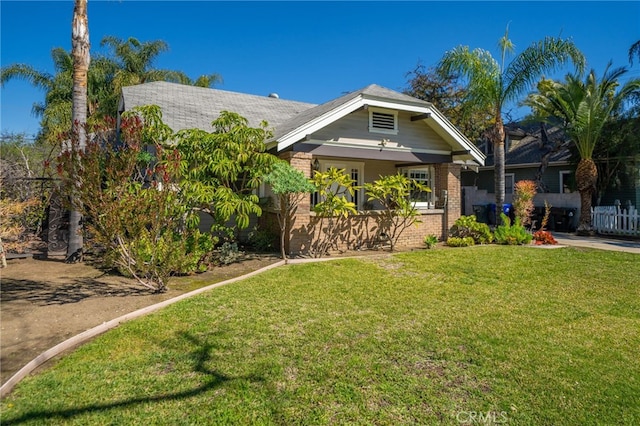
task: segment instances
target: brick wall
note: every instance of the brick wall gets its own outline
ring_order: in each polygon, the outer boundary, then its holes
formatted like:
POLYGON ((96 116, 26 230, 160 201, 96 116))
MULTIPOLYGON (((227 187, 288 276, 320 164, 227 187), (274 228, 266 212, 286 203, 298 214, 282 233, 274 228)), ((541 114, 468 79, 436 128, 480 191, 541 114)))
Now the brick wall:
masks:
MULTIPOLYGON (((290 228, 287 250, 288 254, 309 254, 319 251, 337 251, 371 249, 383 246, 389 247, 387 241, 379 235, 381 216, 376 211, 345 218, 321 218, 310 212, 310 197, 306 196, 301 198, 290 228)), ((447 190, 448 196, 447 205, 445 209, 424 211, 420 216, 421 223, 406 228, 400 236, 396 244, 396 248, 424 247, 424 236, 434 234, 440 239, 446 238, 447 230, 461 214, 460 166, 453 164, 440 164, 435 166, 434 189, 442 201, 442 190, 447 190)), ((312 155, 307 153, 287 152, 279 156, 307 176, 311 176, 312 155)))
MULTIPOLYGON (((373 212, 356 215, 358 216, 325 218, 317 216, 313 213, 299 213, 295 217, 289 242, 288 250, 289 254, 311 254, 321 252, 335 252, 351 250, 361 250, 388 247, 388 242, 386 238, 380 236, 380 229, 382 217, 379 213, 373 212)), ((424 237, 433 234, 443 239, 443 221, 444 212, 440 210, 434 210, 420 215, 421 223, 407 227, 400 235, 396 244, 396 248, 424 247, 424 237)))

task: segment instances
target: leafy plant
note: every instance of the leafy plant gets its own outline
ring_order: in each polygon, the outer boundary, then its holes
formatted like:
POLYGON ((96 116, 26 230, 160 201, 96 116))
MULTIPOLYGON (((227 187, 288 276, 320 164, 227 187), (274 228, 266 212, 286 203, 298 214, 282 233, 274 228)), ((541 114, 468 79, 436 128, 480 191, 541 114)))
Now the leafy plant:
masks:
POLYGON ((236 242, 224 242, 219 249, 217 259, 218 262, 223 265, 226 265, 237 262, 241 259, 244 253, 240 251, 236 242))
POLYGON ((519 245, 528 244, 532 241, 533 237, 520 222, 519 218, 517 217, 512 225, 510 218, 503 213, 501 213, 502 225, 497 227, 494 234, 496 242, 499 244, 514 245, 519 245))
POLYGON ((455 247, 464 247, 471 246, 475 245, 474 239, 472 237, 468 236, 469 237, 449 237, 446 242, 448 246, 455 247))
POLYGON ((223 110, 219 117, 211 123, 215 130, 211 133, 198 129, 183 130, 174 135, 178 142, 177 149, 180 155, 180 186, 191 197, 198 201, 198 207, 201 211, 211 215, 214 220, 214 231, 229 231, 229 222, 233 217, 235 225, 241 230, 249 226, 251 215, 260 216, 262 212, 256 192, 265 174, 269 172, 277 157, 266 152, 264 142, 270 135, 265 121, 257 128, 249 127, 247 119, 235 113, 223 110))
POLYGON ((438 237, 435 235, 432 234, 425 236, 424 241, 425 246, 429 249, 431 249, 435 248, 438 242, 438 237))
POLYGON ((533 233, 533 239, 537 245, 542 245, 551 244, 549 245, 557 244, 557 242, 550 232, 545 230, 550 216, 551 207, 545 199, 545 213, 542 220, 540 229, 533 233))
POLYGON ((536 245, 553 245, 557 244, 557 242, 550 232, 542 230, 539 230, 533 233, 533 241, 534 239, 536 245))
POLYGON ((162 121, 159 107, 144 107, 123 115, 121 141, 116 141, 108 137, 108 132, 95 131, 93 140, 89 141, 84 151, 65 151, 57 158, 57 170, 62 181, 62 188, 74 188, 77 203, 73 207, 82 212, 87 231, 92 237, 94 245, 105 251, 99 258, 104 265, 114 267, 125 275, 133 277, 144 286, 155 292, 165 292, 167 278, 173 274, 185 274, 204 270, 217 239, 209 234, 201 234, 198 229, 197 200, 193 191, 185 191, 181 184, 181 156, 177 149, 164 145, 173 133, 162 121), (147 146, 154 148, 155 156, 143 155, 147 146), (80 185, 75 185, 76 170, 80 170, 80 185))
POLYGON ((490 230, 488 224, 477 222, 476 218, 473 214, 468 216, 462 216, 456 220, 454 224, 449 231, 449 236, 462 238, 471 237, 475 244, 488 244, 492 242, 494 237, 490 230))
POLYGON ((399 173, 395 175, 381 176, 378 180, 364 185, 369 201, 376 201, 382 205, 383 209, 382 218, 379 222, 379 230, 387 235, 390 243, 391 251, 393 251, 398 240, 405 229, 420 222, 418 215, 418 211, 414 204, 410 199, 411 191, 431 192, 431 189, 399 173))
POLYGON ((349 198, 353 196, 357 188, 354 181, 346 173, 344 169, 337 169, 332 167, 325 172, 315 171, 312 181, 317 193, 319 201, 313 208, 314 212, 321 218, 319 224, 321 232, 320 235, 312 248, 314 255, 321 256, 329 251, 330 248, 335 245, 336 238, 345 220, 349 215, 357 213, 356 206, 349 198))
POLYGON ((287 260, 285 242, 288 228, 291 221, 301 195, 312 193, 316 187, 304 176, 305 175, 285 161, 279 160, 273 165, 272 169, 264 178, 265 183, 269 184, 273 193, 277 196, 278 218, 280 229, 280 242, 282 259, 287 260))
POLYGON ((279 237, 278 235, 269 228, 263 228, 256 226, 248 235, 248 245, 254 250, 260 252, 268 252, 273 251, 277 244, 276 243, 279 237))

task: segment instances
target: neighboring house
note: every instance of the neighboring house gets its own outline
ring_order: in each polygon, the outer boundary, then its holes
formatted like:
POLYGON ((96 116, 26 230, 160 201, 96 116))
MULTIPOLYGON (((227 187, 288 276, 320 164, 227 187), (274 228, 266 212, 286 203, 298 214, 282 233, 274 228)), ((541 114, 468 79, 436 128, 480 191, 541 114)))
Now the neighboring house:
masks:
MULTIPOLYGON (((539 222, 545 200, 552 206, 552 218, 549 225, 551 229, 574 230, 580 211, 580 197, 575 187, 575 165, 572 161, 571 143, 559 126, 550 127, 535 123, 530 125, 506 124, 505 159, 505 203, 511 204, 514 184, 521 180, 532 180, 538 182, 539 192, 534 200, 538 213, 536 218, 539 222)), ((463 214, 484 215, 480 206, 490 206, 495 203, 494 180, 494 159, 491 144, 484 142, 478 145, 479 149, 487 155, 485 165, 478 168, 477 172, 464 169, 461 175, 463 190, 463 214)), ((594 205, 620 205, 624 207, 631 205, 640 206, 640 156, 624 160, 628 171, 623 182, 613 182, 599 199, 594 200, 594 205)), ((493 207, 489 207, 486 212, 488 223, 495 223, 493 207)), ((600 168, 604 161, 595 159, 600 168)))
MULTIPOLYGON (((441 238, 461 213, 460 171, 463 166, 483 166, 485 155, 450 123, 432 104, 377 85, 371 85, 320 105, 284 100, 275 95, 260 96, 161 82, 155 82, 123 88, 119 113, 137 106, 155 104, 162 108, 164 122, 175 131, 187 128, 212 130, 211 123, 223 109, 235 112, 247 118, 250 125, 257 126, 263 119, 268 122, 275 136, 266 142, 269 151, 288 161, 308 177, 315 170, 324 171, 331 167, 345 169, 359 186, 385 175, 403 173, 429 186, 433 192, 419 195, 420 224, 405 231, 397 244, 403 246, 421 246, 426 235, 434 234, 441 238)), ((379 216, 366 201, 364 191, 359 189, 352 199, 359 211, 335 238, 333 248, 339 250, 372 247, 381 242, 379 216)), ((305 197, 298 207, 288 241, 288 253, 312 253, 315 244, 322 236, 323 226, 312 210, 313 197, 305 197)), ((269 195, 266 187, 260 195, 269 195)))
MULTIPOLYGON (((540 216, 546 200, 552 207, 554 217, 550 221, 549 226, 552 230, 556 228, 571 230, 576 226, 580 205, 580 197, 578 192, 573 190, 575 166, 571 162, 570 142, 559 127, 548 128, 538 123, 523 128, 515 125, 506 125, 505 154, 505 204, 510 205, 513 200, 513 192, 515 183, 521 180, 532 180, 537 182, 539 190, 533 202, 540 216)), ((487 155, 485 165, 478 168, 478 172, 462 171, 463 201, 463 213, 468 214, 476 214, 482 220, 492 224, 496 223, 495 211, 494 166, 493 146, 489 143, 483 141, 478 148, 487 155), (481 206, 488 206, 485 211, 481 206)), ((539 225, 541 217, 536 217, 539 225)))

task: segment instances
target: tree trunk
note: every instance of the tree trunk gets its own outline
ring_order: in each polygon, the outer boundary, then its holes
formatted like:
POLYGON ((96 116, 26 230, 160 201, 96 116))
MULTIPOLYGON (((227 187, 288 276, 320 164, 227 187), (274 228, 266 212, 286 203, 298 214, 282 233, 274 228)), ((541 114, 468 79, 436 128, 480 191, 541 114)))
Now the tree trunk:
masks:
POLYGON ((496 121, 491 136, 491 142, 493 143, 494 155, 494 180, 496 207, 496 224, 500 226, 501 222, 500 214, 502 213, 505 199, 505 135, 503 123, 499 113, 496 117, 496 121))
POLYGON ((582 158, 579 163, 576 170, 576 181, 581 200, 581 211, 579 223, 577 231, 580 233, 589 233, 592 231, 591 220, 591 215, 592 199, 596 186, 598 174, 597 168, 593 160, 589 158, 582 158))
MULTIPOLYGON (((87 77, 90 59, 87 11, 87 0, 75 0, 72 27, 73 86, 72 127, 72 141, 70 149, 80 151, 84 150, 86 143, 87 97, 87 77)), ((66 262, 75 262, 82 261, 83 240, 82 231, 82 215, 79 209, 75 193, 75 188, 70 190, 73 209, 70 213, 69 234, 66 262)), ((74 179, 78 182, 79 178, 75 175, 74 179)))

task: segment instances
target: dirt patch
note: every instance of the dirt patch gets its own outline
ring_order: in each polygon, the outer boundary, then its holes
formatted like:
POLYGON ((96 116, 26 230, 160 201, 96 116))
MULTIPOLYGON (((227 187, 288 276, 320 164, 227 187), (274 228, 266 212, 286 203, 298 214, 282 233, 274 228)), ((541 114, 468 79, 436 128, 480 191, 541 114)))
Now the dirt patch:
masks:
POLYGON ((241 262, 214 268, 203 274, 186 277, 174 277, 169 282, 169 290, 162 294, 152 294, 133 280, 101 271, 89 263, 67 264, 61 260, 16 259, 8 261, 8 267, 0 270, 0 381, 3 383, 22 367, 42 352, 81 332, 130 312, 171 298, 203 286, 240 276, 277 262, 278 258, 272 255, 247 255, 241 262))

